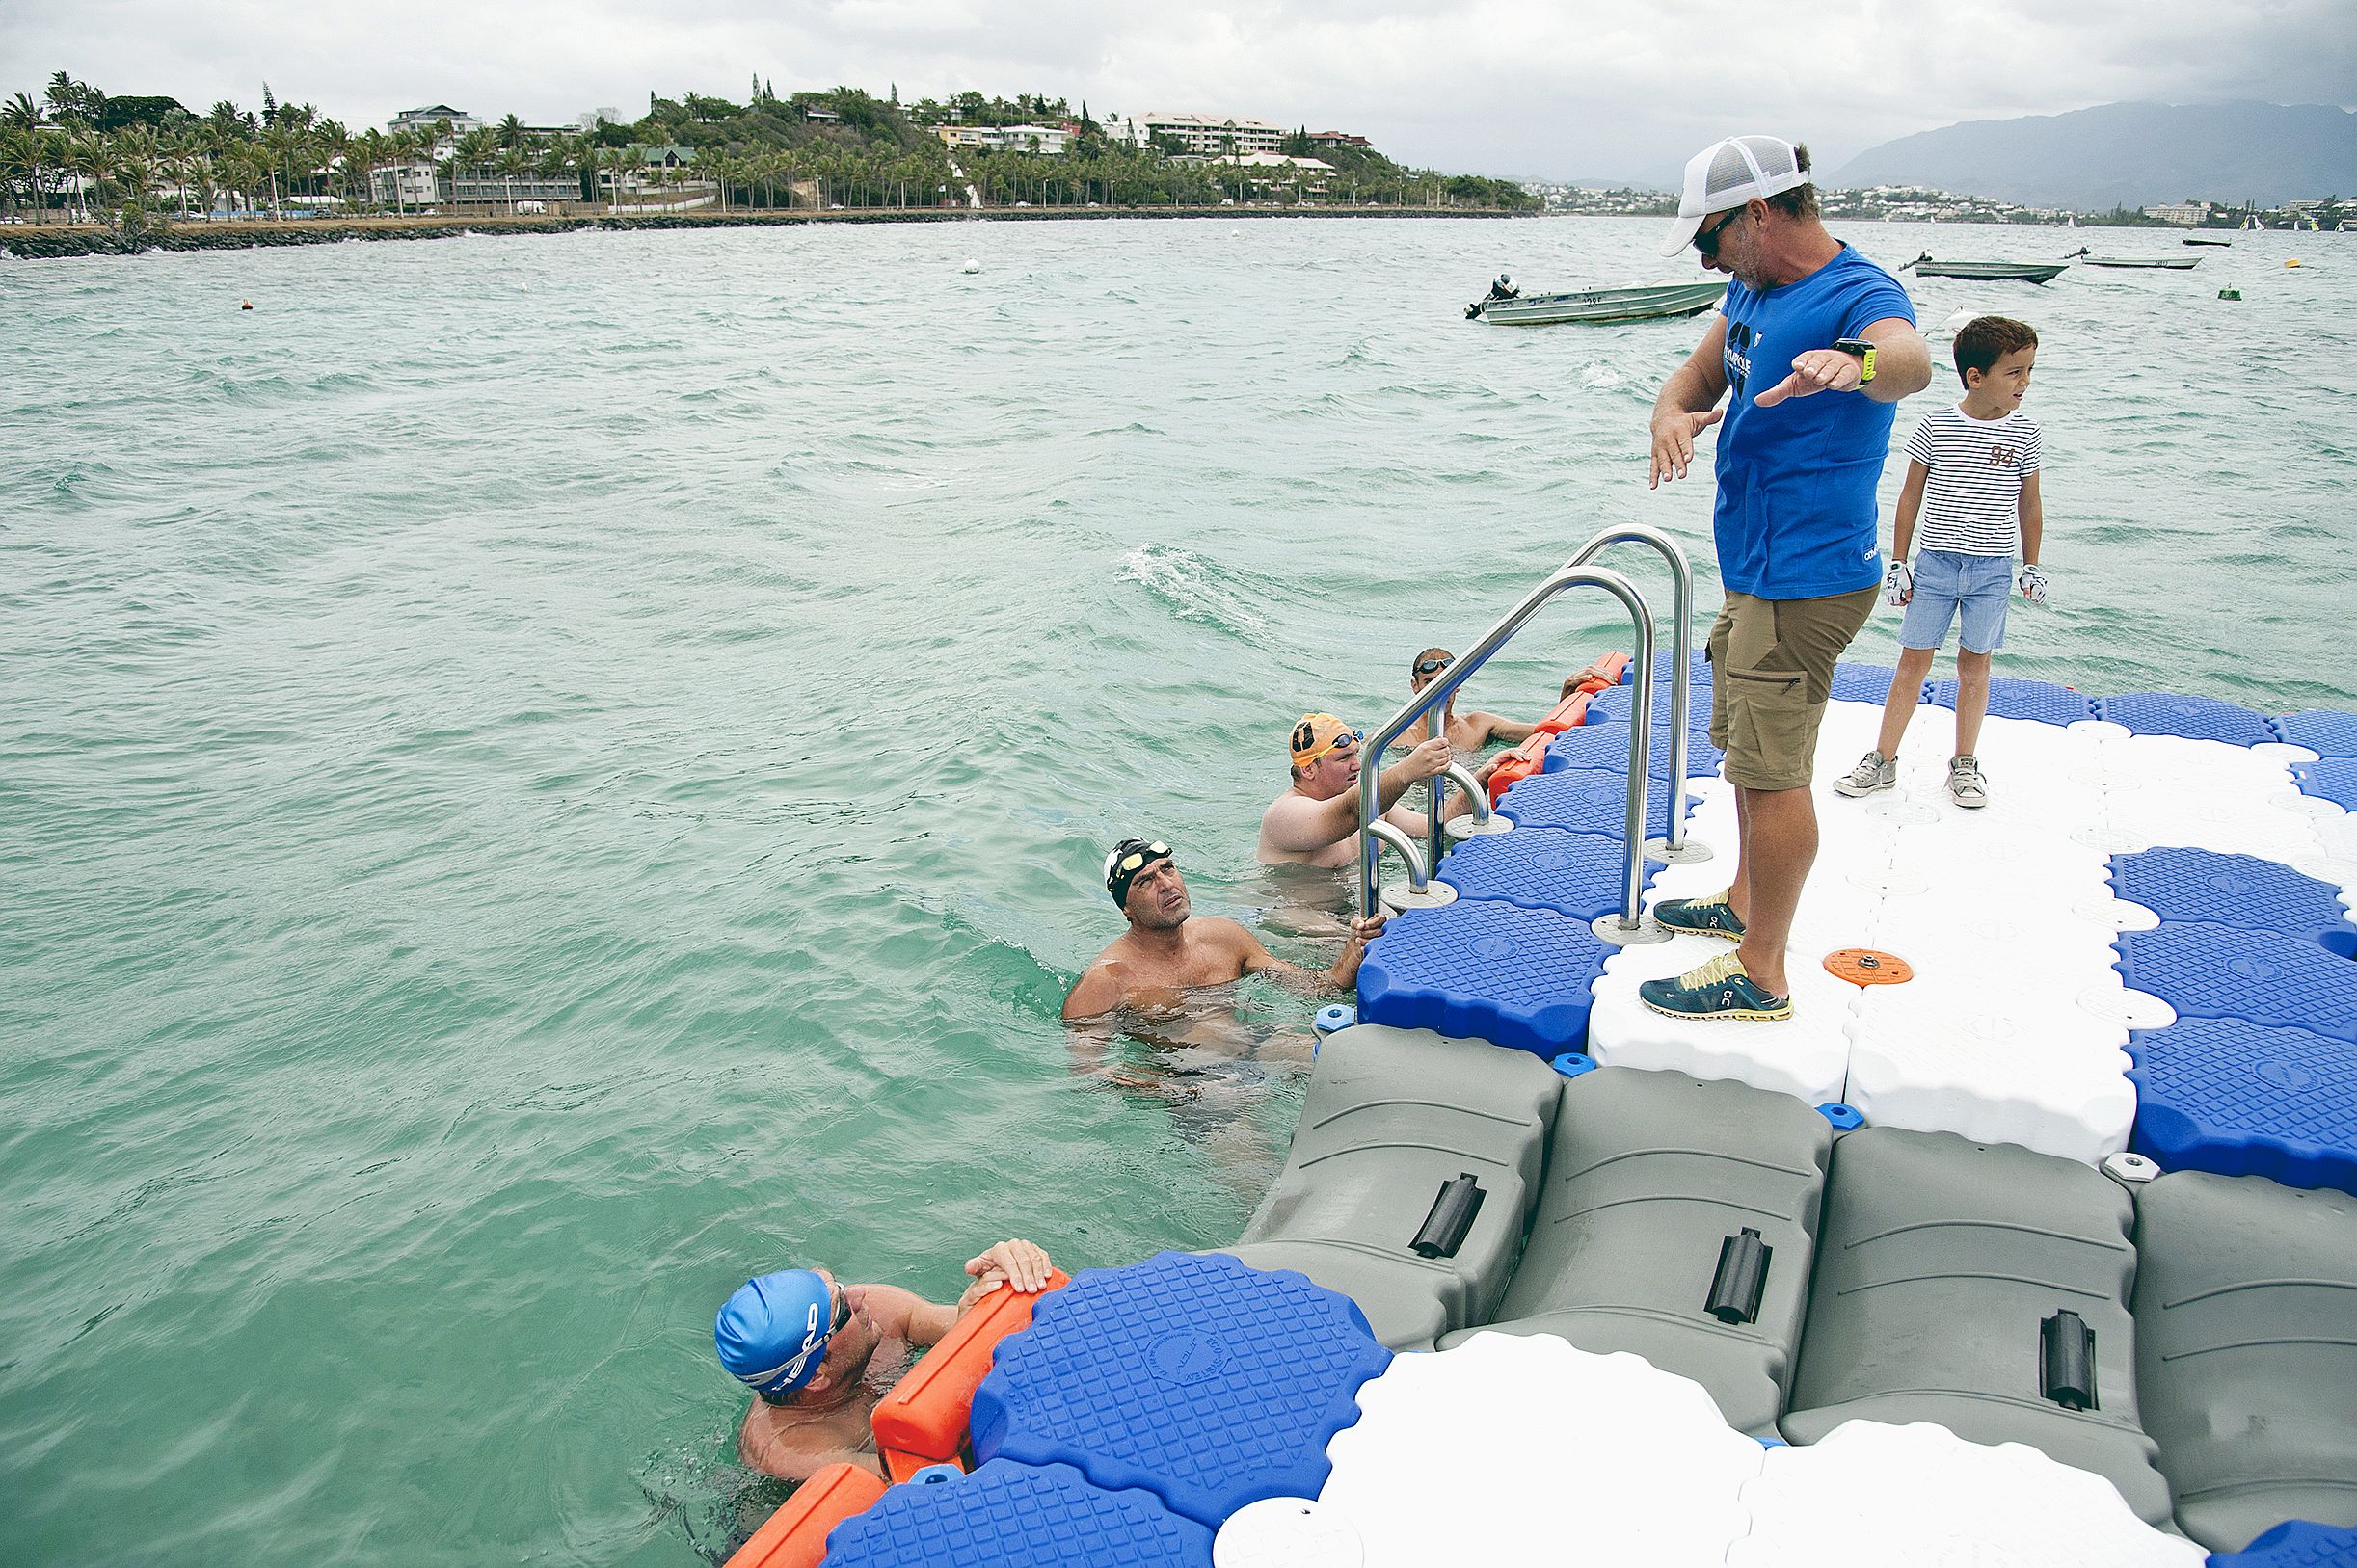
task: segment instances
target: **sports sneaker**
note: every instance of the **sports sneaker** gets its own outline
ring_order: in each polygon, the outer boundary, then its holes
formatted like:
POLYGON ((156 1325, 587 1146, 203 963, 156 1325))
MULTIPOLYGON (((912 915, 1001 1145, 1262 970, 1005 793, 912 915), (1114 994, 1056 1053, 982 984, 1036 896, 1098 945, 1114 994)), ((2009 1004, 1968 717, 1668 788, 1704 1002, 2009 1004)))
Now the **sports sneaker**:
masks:
POLYGON ((1946 787, 1949 797, 1960 807, 1970 809, 1982 809, 1988 804, 1987 786, 1975 756, 1964 755, 1951 758, 1946 787))
POLYGON ((1870 750, 1850 773, 1835 781, 1833 787, 1842 795, 1855 798, 1893 788, 1896 782, 1896 759, 1886 757, 1878 751, 1870 750))
POLYGON ((1733 912, 1728 901, 1729 890, 1708 898, 1668 899, 1660 901, 1651 912, 1658 925, 1674 932, 1718 937, 1730 941, 1740 941, 1745 931, 1744 923, 1733 912))
POLYGON ((1770 1022, 1790 1018, 1793 1010, 1789 997, 1771 997, 1751 978, 1739 955, 1731 952, 1721 955, 1675 978, 1647 981, 1638 987, 1638 997, 1650 1009, 1674 1018, 1770 1022))

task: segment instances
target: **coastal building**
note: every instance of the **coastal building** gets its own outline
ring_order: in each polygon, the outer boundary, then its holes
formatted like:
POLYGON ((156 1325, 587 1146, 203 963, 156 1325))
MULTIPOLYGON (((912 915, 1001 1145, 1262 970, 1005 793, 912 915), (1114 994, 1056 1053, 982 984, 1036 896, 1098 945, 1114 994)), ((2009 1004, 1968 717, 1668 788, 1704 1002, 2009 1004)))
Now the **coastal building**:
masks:
POLYGON ((461 205, 509 205, 524 201, 545 205, 550 202, 576 203, 582 199, 581 184, 576 174, 550 175, 534 172, 510 176, 490 168, 469 169, 456 172, 451 180, 452 200, 461 205))
POLYGON ((435 166, 428 162, 379 166, 369 172, 370 198, 373 202, 385 207, 419 209, 436 205, 442 199, 441 185, 435 166))
POLYGON ((1255 119, 1190 114, 1154 113, 1139 117, 1137 122, 1147 137, 1165 136, 1176 138, 1190 154, 1216 155, 1227 153, 1279 153, 1286 132, 1280 127, 1255 119))
POLYGON ((1327 130, 1309 133, 1308 140, 1312 146, 1326 148, 1370 148, 1372 145, 1369 139, 1363 136, 1340 131, 1327 130))
POLYGON ((2190 199, 2184 202, 2155 204, 2144 209, 2152 216, 2168 223, 2188 226, 2198 226, 2209 218, 2213 209, 2210 202, 2190 199))
POLYGON ((936 133, 951 149, 1007 150, 1058 157, 1066 151, 1071 132, 1067 127, 1030 124, 1009 126, 936 126, 936 133))
POLYGON ((448 121, 452 135, 463 135, 469 131, 481 128, 485 122, 478 118, 445 104, 436 104, 401 111, 388 122, 390 131, 399 134, 420 129, 434 129, 440 121, 448 121))

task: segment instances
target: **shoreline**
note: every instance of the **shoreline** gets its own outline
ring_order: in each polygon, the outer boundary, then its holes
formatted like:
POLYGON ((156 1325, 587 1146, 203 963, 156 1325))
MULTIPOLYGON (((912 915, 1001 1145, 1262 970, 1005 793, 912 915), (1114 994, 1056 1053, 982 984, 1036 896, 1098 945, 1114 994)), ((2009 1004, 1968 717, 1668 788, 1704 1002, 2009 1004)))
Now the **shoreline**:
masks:
POLYGON ((129 255, 150 251, 189 252, 365 241, 441 239, 468 233, 489 235, 732 227, 772 227, 833 224, 1002 222, 1310 218, 1327 220, 1384 218, 1501 220, 1528 216, 1497 209, 1402 207, 1200 207, 1072 209, 1057 208, 865 209, 819 212, 761 211, 737 213, 584 214, 551 217, 484 216, 177 223, 138 240, 127 240, 109 227, 94 225, 30 225, 0 230, 0 253, 14 259, 47 259, 94 255, 129 255))

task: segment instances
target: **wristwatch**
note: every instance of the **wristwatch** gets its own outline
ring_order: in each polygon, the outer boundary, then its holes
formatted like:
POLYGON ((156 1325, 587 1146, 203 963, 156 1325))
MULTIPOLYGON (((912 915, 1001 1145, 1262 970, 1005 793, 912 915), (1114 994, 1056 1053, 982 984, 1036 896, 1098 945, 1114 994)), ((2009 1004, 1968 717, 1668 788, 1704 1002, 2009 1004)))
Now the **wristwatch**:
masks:
POLYGON ((1875 377, 1875 346, 1870 342, 1862 339, 1843 338, 1833 345, 1834 350, 1853 355, 1859 359, 1861 366, 1860 385, 1870 383, 1875 377))

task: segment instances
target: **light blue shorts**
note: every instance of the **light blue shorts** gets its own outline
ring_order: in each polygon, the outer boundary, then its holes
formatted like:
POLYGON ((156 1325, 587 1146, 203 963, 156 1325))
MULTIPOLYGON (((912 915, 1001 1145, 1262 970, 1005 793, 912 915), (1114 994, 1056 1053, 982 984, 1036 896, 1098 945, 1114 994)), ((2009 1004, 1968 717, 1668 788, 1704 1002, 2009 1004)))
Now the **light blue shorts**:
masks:
POLYGON ((2012 558, 1971 555, 1942 550, 1920 549, 1914 566, 1914 590, 1898 637, 1902 648, 1939 651, 1960 611, 1962 620, 1961 649, 1986 654, 2001 647, 2014 572, 2012 558))

